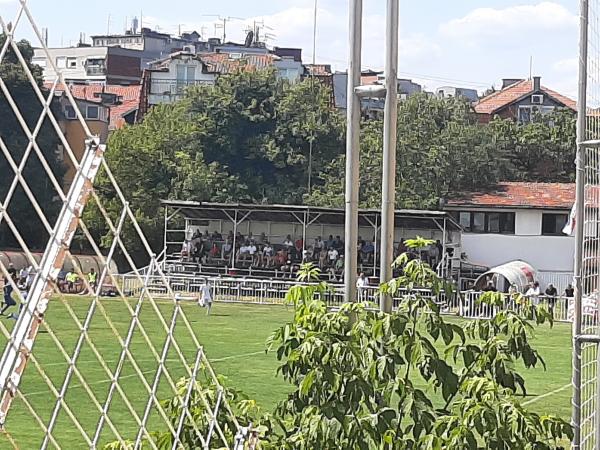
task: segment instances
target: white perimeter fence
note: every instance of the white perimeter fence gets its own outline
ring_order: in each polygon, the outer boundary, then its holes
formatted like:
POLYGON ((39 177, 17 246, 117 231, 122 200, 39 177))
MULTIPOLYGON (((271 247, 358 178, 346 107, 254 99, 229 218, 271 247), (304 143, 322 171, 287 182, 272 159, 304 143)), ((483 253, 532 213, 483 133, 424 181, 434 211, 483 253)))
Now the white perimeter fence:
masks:
MULTIPOLYGON (((230 277, 208 277, 166 276, 166 280, 173 292, 181 294, 183 297, 192 298, 200 295, 202 288, 207 284, 211 289, 213 301, 217 302, 284 305, 287 292, 292 286, 306 284, 291 280, 234 278, 230 277)), ((433 299, 442 306, 443 313, 468 318, 492 318, 500 309, 478 301, 482 292, 470 291, 458 292, 449 297, 443 292, 433 299)), ((572 318, 572 298, 539 296, 536 303, 545 304, 552 310, 556 321, 570 322, 572 318)), ((118 275, 124 295, 135 296, 141 292, 143 284, 139 278, 132 275, 118 275)), ((322 294, 322 299, 330 306, 340 306, 344 300, 343 285, 330 285, 330 289, 322 294)), ((148 292, 155 297, 167 296, 168 289, 161 277, 149 276, 148 292)), ((359 289, 359 300, 379 304, 378 289, 375 285, 359 289)), ((413 289, 411 293, 434 297, 431 291, 426 289, 413 289)), ((590 301, 590 306, 587 311, 588 316, 595 317, 596 313, 595 301, 590 301)), ((507 296, 505 304, 507 308, 515 309, 519 307, 507 296)), ((408 290, 401 290, 393 303, 396 307, 400 296, 407 294, 408 290)))

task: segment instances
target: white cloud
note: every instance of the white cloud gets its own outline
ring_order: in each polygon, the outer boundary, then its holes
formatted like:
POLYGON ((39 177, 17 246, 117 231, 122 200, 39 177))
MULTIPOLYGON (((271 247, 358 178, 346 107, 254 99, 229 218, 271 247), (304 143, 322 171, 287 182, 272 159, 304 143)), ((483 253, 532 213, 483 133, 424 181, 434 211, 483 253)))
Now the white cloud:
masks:
MULTIPOLYGON (((249 18, 245 20, 232 20, 227 23, 227 41, 243 42, 247 28, 256 21, 267 26, 261 31, 267 33, 272 37, 268 41, 269 46, 292 47, 299 47, 303 49, 303 61, 311 62, 313 54, 313 29, 314 11, 310 1, 304 6, 293 6, 268 15, 249 18)), ((347 10, 323 6, 318 9, 316 59, 317 63, 328 63, 333 65, 336 70, 346 70, 348 55, 348 25, 347 10)), ((365 14, 363 18, 363 66, 367 68, 380 69, 384 66, 385 37, 385 19, 383 15, 375 14, 365 14)), ((422 34, 402 36, 399 44, 401 61, 404 66, 440 53, 439 46, 422 34)), ((207 18, 207 21, 181 24, 181 29, 187 31, 196 30, 208 36, 219 36, 223 33, 221 28, 215 30, 214 26, 216 19, 207 18)), ((149 26, 165 32, 174 33, 178 31, 179 25, 166 23, 159 18, 144 16, 144 26, 149 26)))
POLYGON ((441 34, 448 37, 461 38, 475 38, 479 39, 490 37, 519 38, 519 32, 529 33, 543 31, 558 31, 576 27, 578 23, 578 18, 563 6, 553 2, 542 2, 537 4, 518 5, 502 9, 486 8, 477 8, 461 18, 451 20, 440 27, 441 34))
POLYGON ((578 58, 569 58, 563 59, 558 61, 554 63, 553 68, 556 72, 567 73, 577 73, 579 61, 578 58))

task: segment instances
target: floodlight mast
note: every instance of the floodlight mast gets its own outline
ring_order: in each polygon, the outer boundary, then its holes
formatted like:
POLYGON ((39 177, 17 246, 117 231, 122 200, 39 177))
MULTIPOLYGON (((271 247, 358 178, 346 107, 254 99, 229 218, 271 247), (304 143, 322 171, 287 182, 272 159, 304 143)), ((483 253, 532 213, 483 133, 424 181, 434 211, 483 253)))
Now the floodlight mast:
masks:
POLYGON ((349 54, 347 84, 347 131, 346 154, 345 205, 345 253, 344 276, 345 300, 350 303, 356 300, 358 220, 359 174, 361 100, 354 89, 360 85, 361 71, 362 17, 362 0, 350 0, 349 29, 349 54))
MULTIPOLYGON (((350 0, 350 30, 349 43, 350 51, 348 71, 347 110, 346 184, 345 263, 344 277, 346 301, 354 301, 356 297, 358 221, 359 166, 361 98, 385 98, 384 125, 383 173, 382 180, 382 207, 380 281, 385 283, 391 279, 392 271, 394 232, 396 150, 397 130, 397 91, 399 8, 399 0, 387 0, 385 85, 360 85, 361 71, 362 17, 362 0, 350 0)), ((381 311, 392 312, 392 299, 388 296, 382 298, 381 311)))
MULTIPOLYGON (((392 269, 394 242, 395 219, 396 155, 398 100, 398 84, 397 80, 398 64, 399 0, 387 0, 386 29, 385 83, 386 97, 384 111, 383 169, 382 180, 381 228, 380 273, 380 283, 390 282, 393 274, 392 269)), ((390 295, 381 295, 380 306, 382 312, 392 313, 392 299, 390 295)))

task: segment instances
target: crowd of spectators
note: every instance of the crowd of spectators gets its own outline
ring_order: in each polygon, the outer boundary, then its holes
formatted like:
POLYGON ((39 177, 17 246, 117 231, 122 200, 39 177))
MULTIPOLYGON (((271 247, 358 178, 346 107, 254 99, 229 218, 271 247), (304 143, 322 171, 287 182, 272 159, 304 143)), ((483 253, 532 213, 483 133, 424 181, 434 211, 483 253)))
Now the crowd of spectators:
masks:
MULTIPOLYGON (((184 241, 181 250, 181 261, 222 267, 233 265, 238 268, 276 269, 285 272, 296 272, 301 263, 312 262, 324 272, 329 274, 331 279, 341 279, 344 270, 345 244, 341 237, 330 235, 325 239, 319 236, 305 245, 302 237, 293 237, 287 234, 284 239, 278 238, 276 243, 274 237, 267 237, 264 232, 256 236, 249 232, 246 236, 238 231, 235 236, 231 230, 225 237, 217 231, 212 232, 196 230, 191 238, 184 241)), ((394 249, 394 257, 406 251, 410 257, 421 258, 435 267, 440 262, 444 248, 439 240, 423 250, 408 249, 403 240, 394 249)), ((376 248, 373 240, 366 240, 359 236, 357 243, 357 257, 359 266, 366 268, 376 266, 377 262, 376 248)))

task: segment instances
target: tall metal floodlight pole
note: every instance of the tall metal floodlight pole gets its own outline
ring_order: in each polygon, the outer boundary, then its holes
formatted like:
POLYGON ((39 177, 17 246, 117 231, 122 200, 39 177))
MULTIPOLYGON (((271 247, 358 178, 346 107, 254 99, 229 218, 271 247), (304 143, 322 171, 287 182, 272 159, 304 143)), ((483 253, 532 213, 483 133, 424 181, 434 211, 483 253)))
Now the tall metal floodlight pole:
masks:
MULTIPOLYGON (((383 160, 381 221, 380 282, 384 283, 390 281, 392 274, 392 268, 394 236, 395 200, 397 122, 398 108, 397 99, 398 83, 397 85, 398 57, 399 5, 399 0, 387 0, 386 31, 385 81, 386 89, 386 96, 384 114, 383 160)), ((392 298, 388 294, 381 298, 381 310, 388 313, 392 312, 392 298)))
POLYGON ((356 300, 357 260, 358 216, 359 170, 360 123, 361 111, 360 98, 354 89, 360 85, 361 69, 362 22, 362 0, 350 0, 349 21, 349 55, 347 85, 347 132, 346 155, 345 214, 345 258, 344 281, 346 301, 351 302, 356 300))
POLYGON ((583 143, 586 139, 586 117, 587 111, 586 98, 587 90, 588 28, 589 6, 588 0, 580 0, 580 6, 579 69, 577 135, 576 172, 576 199, 575 208, 576 216, 574 274, 575 289, 574 296, 574 320, 572 329, 573 337, 573 371, 572 375, 573 393, 572 423, 574 432, 572 443, 572 449, 579 450, 581 443, 581 355, 582 343, 580 339, 582 328, 581 313, 583 288, 582 284, 583 264, 584 221, 585 195, 585 149, 583 143))

